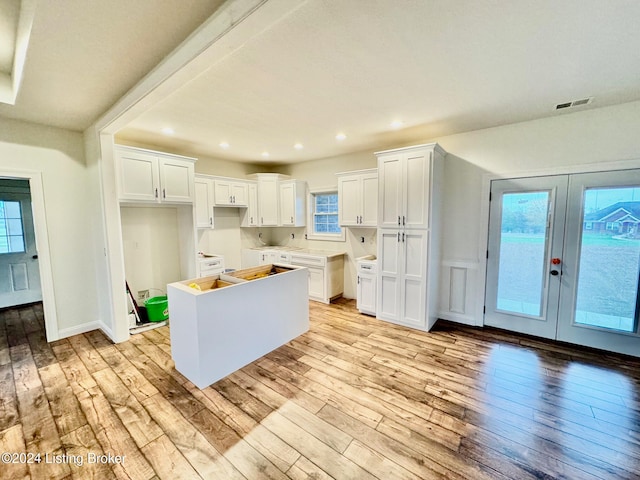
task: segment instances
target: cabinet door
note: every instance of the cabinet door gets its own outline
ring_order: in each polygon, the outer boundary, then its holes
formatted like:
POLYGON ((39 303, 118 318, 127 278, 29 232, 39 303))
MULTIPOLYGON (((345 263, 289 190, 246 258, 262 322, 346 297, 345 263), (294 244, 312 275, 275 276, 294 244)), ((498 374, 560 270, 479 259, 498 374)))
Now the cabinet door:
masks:
POLYGON ((401 295, 402 279, 401 234, 399 230, 393 229, 378 229, 378 274, 377 297, 377 309, 376 313, 379 318, 398 322, 402 317, 401 308, 402 310, 401 295))
POLYGON ((361 183, 361 202, 362 206, 360 226, 376 227, 378 219, 378 176, 376 172, 372 174, 367 174, 362 176, 361 183))
POLYGON ((397 228, 401 226, 401 222, 403 202, 403 158, 400 153, 394 153, 390 154, 379 156, 378 167, 379 194, 378 199, 378 226, 385 228, 397 228))
POLYGON ((213 186, 211 180, 196 177, 194 181, 195 200, 194 204, 197 228, 213 228, 214 224, 212 199, 213 193, 213 186))
POLYGON ((248 195, 247 208, 242 214, 242 227, 254 227, 258 226, 258 200, 257 185, 252 183, 247 185, 248 195))
POLYGON ((236 182, 231 184, 231 190, 232 204, 235 206, 243 207, 248 205, 248 184, 241 182, 236 182))
POLYGON ((260 226, 278 226, 278 198, 279 194, 278 187, 278 183, 277 179, 261 179, 258 184, 258 203, 260 216, 259 223, 260 226))
POLYGON ((406 154, 404 170, 403 174, 404 178, 402 224, 407 228, 428 228, 429 224, 429 193, 431 157, 431 151, 419 151, 406 154))
POLYGON ((294 225, 295 219, 295 200, 296 198, 295 183, 280 183, 280 215, 281 225, 286 226, 294 225))
POLYGON ((161 193, 161 199, 163 202, 184 203, 192 203, 194 195, 194 166, 192 162, 186 162, 180 160, 160 157, 159 162, 161 193))
POLYGON ((402 307, 402 313, 400 321, 405 324, 421 328, 426 327, 426 317, 425 313, 427 278, 427 262, 428 232, 424 230, 407 230, 401 233, 401 273, 402 285, 401 289, 402 307))
POLYGON ((325 293, 324 270, 325 269, 313 267, 307 267, 309 274, 309 297, 315 300, 326 302, 325 293))
POLYGON ((357 307, 359 311, 375 315, 376 309, 376 276, 372 275, 358 275, 357 296, 357 307))
POLYGON ((158 161, 157 156, 141 152, 132 152, 121 150, 116 150, 116 155, 119 165, 120 174, 119 179, 119 196, 120 200, 142 201, 158 201, 160 195, 159 186, 159 176, 158 161))
POLYGON ((214 197, 216 206, 230 206, 232 203, 232 182, 225 180, 214 180, 214 197))
MULTIPOLYGON (((339 222, 341 226, 359 226, 359 218, 362 214, 361 181, 361 177, 356 175, 344 177, 338 179, 338 206, 339 222)), ((374 220, 374 226, 377 221, 377 216, 374 220)), ((377 190, 376 192, 376 200, 377 198, 377 190)))

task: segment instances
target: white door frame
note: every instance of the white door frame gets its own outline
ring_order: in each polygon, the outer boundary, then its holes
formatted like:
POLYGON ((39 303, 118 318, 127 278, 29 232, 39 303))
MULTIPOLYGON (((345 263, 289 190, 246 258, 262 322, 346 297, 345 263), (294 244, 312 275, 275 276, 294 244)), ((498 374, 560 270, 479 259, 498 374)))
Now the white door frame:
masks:
POLYGON ((628 160, 585 164, 524 171, 518 171, 484 174, 482 178, 482 187, 480 203, 480 232, 478 244, 478 257, 479 261, 478 268, 479 287, 476 292, 476 312, 474 316, 476 320, 475 326, 484 326, 484 311, 487 282, 487 263, 486 254, 488 247, 490 200, 490 189, 492 180, 559 175, 565 175, 633 169, 640 168, 640 158, 628 160))
POLYGON ((31 196, 36 247, 38 252, 38 259, 42 292, 42 297, 46 336, 48 342, 59 340, 59 334, 52 268, 46 216, 42 175, 40 171, 18 170, 3 168, 0 171, 0 177, 12 179, 25 179, 29 181, 31 196))

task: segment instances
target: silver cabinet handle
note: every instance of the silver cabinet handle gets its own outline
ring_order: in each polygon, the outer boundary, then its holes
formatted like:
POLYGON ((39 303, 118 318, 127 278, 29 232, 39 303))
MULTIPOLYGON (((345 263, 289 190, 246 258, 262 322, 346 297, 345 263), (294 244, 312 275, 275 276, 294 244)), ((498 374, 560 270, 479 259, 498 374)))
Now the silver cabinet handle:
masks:
POLYGON ((402 219, 402 224, 404 227, 405 223, 405 217, 403 214, 402 219))
POLYGON ((213 225, 213 217, 210 217, 210 225, 213 225))
POLYGON ((398 225, 401 225, 401 218, 402 217, 398 216, 398 225))
POLYGON ((155 188, 155 198, 158 198, 158 188, 155 188))
POLYGON ((291 216, 291 221, 292 225, 294 221, 293 219, 293 216, 291 216))
POLYGON ((163 188, 163 198, 166 199, 166 190, 167 189, 163 188))
POLYGON ((402 236, 402 242, 405 242, 405 234, 403 231, 402 236))
POLYGON ((397 241, 400 242, 400 232, 398 232, 397 235, 397 241))

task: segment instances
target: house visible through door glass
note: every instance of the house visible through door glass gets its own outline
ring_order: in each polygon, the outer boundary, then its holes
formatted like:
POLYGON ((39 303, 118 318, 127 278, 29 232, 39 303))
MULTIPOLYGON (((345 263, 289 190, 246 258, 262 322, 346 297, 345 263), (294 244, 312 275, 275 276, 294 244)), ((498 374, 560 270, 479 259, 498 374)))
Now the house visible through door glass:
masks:
POLYGON ((16 201, 0 201, 0 253, 17 253, 25 251, 24 233, 21 213, 20 202, 16 201))
POLYGON ((595 327, 607 328, 630 332, 635 330, 640 254, 640 188, 634 187, 625 188, 589 188, 584 191, 584 205, 575 316, 575 323, 595 327))

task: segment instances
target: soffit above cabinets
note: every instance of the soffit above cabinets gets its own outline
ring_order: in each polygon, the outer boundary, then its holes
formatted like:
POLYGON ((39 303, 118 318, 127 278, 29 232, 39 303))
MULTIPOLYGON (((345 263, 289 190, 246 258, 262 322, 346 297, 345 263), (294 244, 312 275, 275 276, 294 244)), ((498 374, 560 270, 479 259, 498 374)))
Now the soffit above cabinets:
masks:
POLYGON ((35 9, 35 0, 1 0, 0 5, 0 103, 14 105, 21 84, 24 66, 30 38, 35 9))

